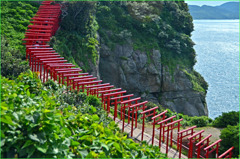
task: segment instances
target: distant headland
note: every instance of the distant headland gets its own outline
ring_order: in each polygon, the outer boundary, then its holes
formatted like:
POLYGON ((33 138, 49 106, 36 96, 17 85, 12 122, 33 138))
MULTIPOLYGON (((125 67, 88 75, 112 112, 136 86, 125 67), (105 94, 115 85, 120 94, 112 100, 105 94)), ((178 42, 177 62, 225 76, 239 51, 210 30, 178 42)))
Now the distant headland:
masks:
POLYGON ((209 6, 205 5, 201 6, 195 5, 189 5, 189 9, 191 16, 192 14, 193 19, 239 19, 239 2, 227 2, 219 6, 209 6))

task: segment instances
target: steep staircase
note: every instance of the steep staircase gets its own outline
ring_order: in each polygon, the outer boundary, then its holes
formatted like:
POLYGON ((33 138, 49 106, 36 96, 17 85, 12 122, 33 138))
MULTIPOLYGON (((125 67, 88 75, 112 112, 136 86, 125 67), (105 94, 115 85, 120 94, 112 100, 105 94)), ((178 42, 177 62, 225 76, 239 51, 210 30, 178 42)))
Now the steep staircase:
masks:
POLYGON ((41 80, 45 82, 50 78, 61 84, 66 84, 69 91, 75 90, 85 92, 89 95, 94 95, 98 97, 102 100, 103 106, 107 113, 112 117, 122 130, 128 133, 130 138, 131 137, 137 140, 151 142, 151 144, 159 146, 162 152, 167 154, 170 158, 191 158, 195 157, 200 158, 207 158, 211 155, 217 158, 231 158, 234 146, 221 155, 218 154, 218 149, 220 145, 221 139, 210 145, 210 139, 211 135, 203 138, 202 134, 204 130, 195 133, 195 126, 180 131, 180 128, 182 119, 176 120, 176 115, 169 118, 166 117, 167 110, 159 114, 155 113, 158 107, 147 109, 146 105, 149 101, 141 101, 141 98, 133 98, 134 94, 125 94, 128 93, 120 88, 114 88, 114 86, 109 83, 103 83, 95 77, 86 73, 80 73, 83 71, 79 68, 76 68, 74 64, 69 63, 47 44, 52 36, 55 34, 59 27, 60 15, 67 16, 67 11, 65 5, 56 3, 52 1, 43 1, 38 11, 31 21, 32 25, 29 25, 25 34, 24 45, 26 45, 26 57, 29 62, 31 70, 38 73, 41 80), (151 135, 145 133, 145 120, 147 117, 151 117, 151 122, 153 127, 151 135), (177 130, 178 137, 176 142, 173 138, 173 129, 177 130), (137 124, 140 124, 136 121, 140 116, 142 120, 141 128, 138 128, 137 124), (181 153, 182 147, 188 151, 188 157, 181 153), (184 146, 182 140, 187 138, 188 142, 188 147, 184 146), (171 148, 174 142, 177 146, 177 151, 171 148), (155 137, 155 132, 157 132, 159 136, 159 141, 155 137), (113 114, 112 116, 109 109, 113 109, 113 114), (139 109, 143 111, 139 115, 138 113, 139 109), (120 114, 120 119, 116 117, 120 114), (155 129, 156 125, 160 128, 155 129))

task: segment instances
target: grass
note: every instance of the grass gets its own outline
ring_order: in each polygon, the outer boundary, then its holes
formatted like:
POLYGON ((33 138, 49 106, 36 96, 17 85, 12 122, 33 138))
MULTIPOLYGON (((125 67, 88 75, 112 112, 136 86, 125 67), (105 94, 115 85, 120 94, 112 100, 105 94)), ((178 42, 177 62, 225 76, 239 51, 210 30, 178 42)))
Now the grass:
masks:
POLYGON ((127 61, 128 59, 128 57, 122 56, 121 55, 120 59, 125 60, 127 61))
POLYGON ((187 76, 192 83, 193 85, 193 89, 196 91, 201 92, 205 94, 207 93, 208 85, 207 83, 199 73, 194 70, 191 72, 190 72, 185 69, 183 69, 183 71, 187 76))

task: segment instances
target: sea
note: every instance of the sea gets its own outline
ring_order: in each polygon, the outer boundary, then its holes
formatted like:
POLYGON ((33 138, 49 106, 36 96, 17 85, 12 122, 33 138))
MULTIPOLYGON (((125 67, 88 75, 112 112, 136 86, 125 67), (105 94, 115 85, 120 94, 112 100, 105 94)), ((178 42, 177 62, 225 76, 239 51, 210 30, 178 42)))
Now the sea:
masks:
POLYGON ((208 108, 209 112, 209 117, 213 119, 217 117, 223 113, 221 112, 239 111, 239 20, 194 20, 194 31, 192 34, 192 39, 196 45, 194 46, 197 56, 196 55, 197 62, 194 67, 196 71, 200 73, 208 83, 209 86, 206 98, 208 108))

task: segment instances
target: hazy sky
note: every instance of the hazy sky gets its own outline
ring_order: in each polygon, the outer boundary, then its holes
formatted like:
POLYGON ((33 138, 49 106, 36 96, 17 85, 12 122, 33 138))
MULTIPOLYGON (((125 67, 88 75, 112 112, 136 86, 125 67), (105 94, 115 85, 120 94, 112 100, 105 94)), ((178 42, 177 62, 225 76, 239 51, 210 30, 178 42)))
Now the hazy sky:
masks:
MULTIPOLYGON (((184 1, 190 5, 197 5, 202 6, 202 5, 217 6, 227 2, 231 2, 229 1, 204 1, 190 0, 186 0, 184 1)), ((236 3, 238 0, 235 0, 236 3)))

